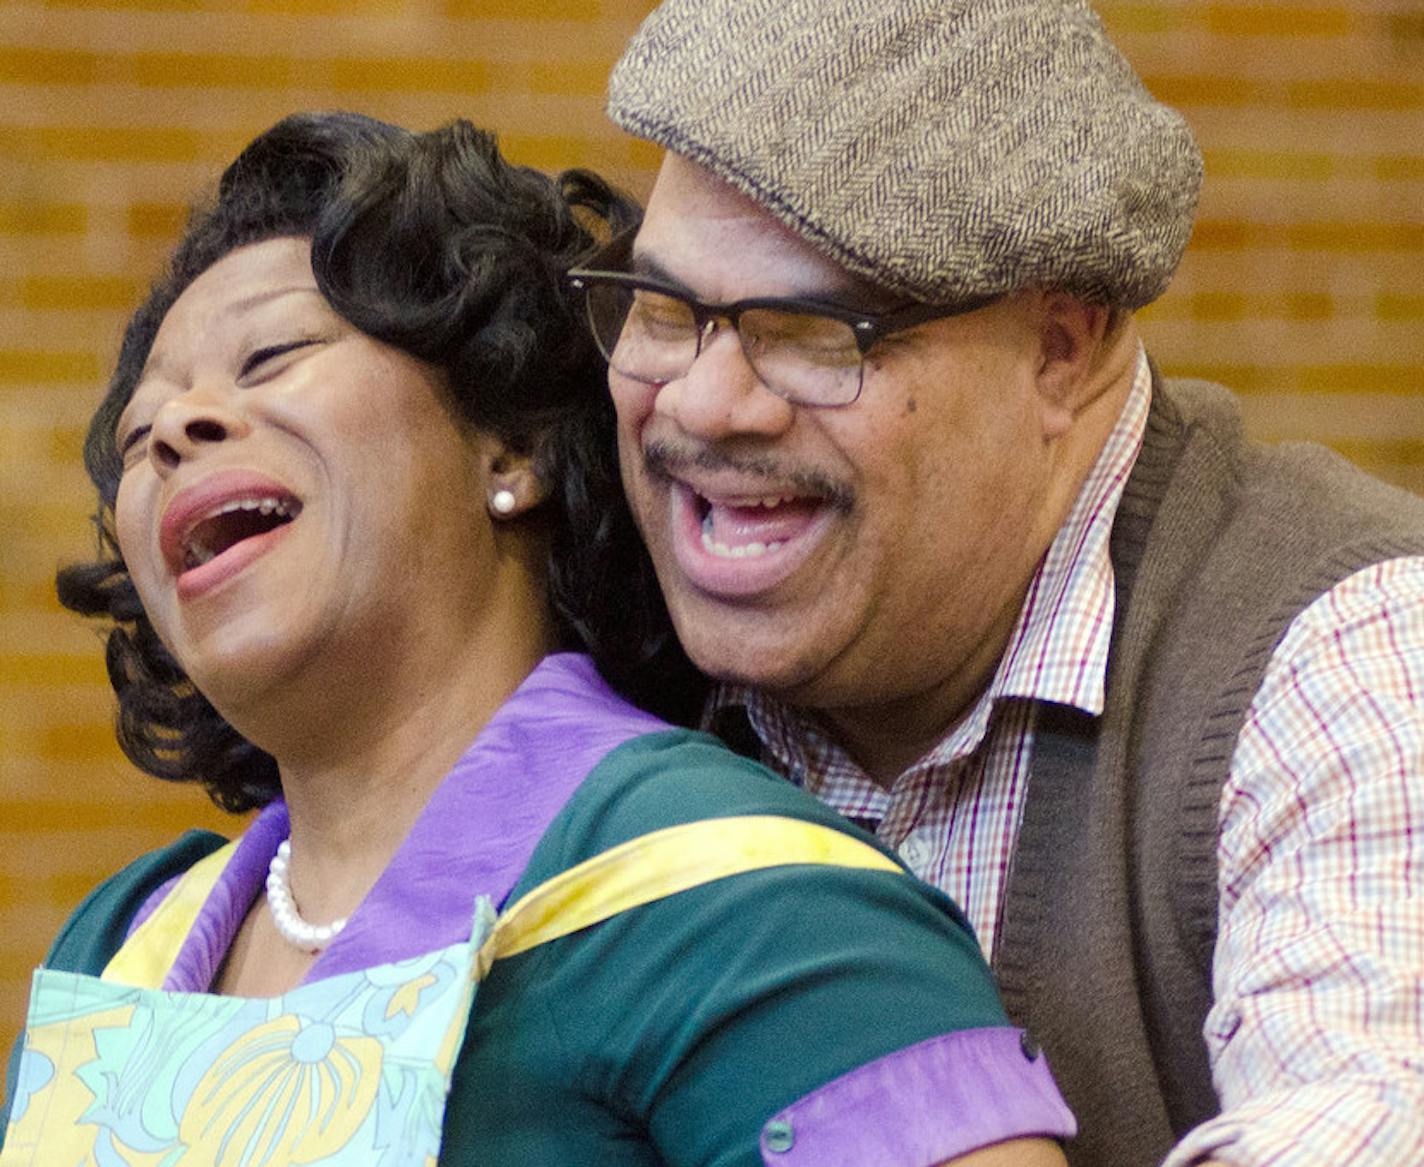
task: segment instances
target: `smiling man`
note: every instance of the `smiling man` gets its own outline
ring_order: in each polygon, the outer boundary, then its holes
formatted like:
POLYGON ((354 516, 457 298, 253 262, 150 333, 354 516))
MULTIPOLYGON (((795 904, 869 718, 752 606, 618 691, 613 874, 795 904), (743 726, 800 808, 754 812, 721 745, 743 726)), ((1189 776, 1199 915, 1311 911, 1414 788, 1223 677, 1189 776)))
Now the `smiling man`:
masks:
POLYGON ((684 645, 720 682, 712 724, 881 837, 964 905, 996 967, 1010 1012, 1044 1044, 1081 1126, 1074 1164, 1399 1164, 1424 1159, 1424 869, 1416 844, 1424 825, 1424 506, 1315 449, 1266 450, 1245 442, 1229 392, 1160 378, 1144 352, 1131 314, 1165 290, 1190 233, 1202 166, 1185 123, 1147 94, 1086 5, 1069 0, 667 0, 646 22, 611 78, 613 120, 668 149, 643 225, 580 276, 618 410, 624 480, 684 645))

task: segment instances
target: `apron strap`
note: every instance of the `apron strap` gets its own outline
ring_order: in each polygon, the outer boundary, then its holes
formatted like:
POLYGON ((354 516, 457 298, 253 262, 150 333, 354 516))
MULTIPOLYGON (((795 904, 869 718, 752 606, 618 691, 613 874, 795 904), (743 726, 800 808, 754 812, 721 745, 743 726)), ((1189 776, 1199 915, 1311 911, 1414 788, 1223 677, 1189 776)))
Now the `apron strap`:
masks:
POLYGON ((183 874, 153 912, 128 938, 111 959, 101 975, 103 981, 150 989, 161 987, 202 907, 237 848, 237 841, 232 841, 196 863, 183 874))
POLYGON ((495 929, 478 954, 478 975, 482 977, 494 960, 511 956, 605 920, 623 911, 735 874, 784 865, 809 864, 878 870, 902 874, 904 869, 875 848, 832 827, 797 819, 766 815, 701 820, 644 834, 583 862, 527 892, 500 916, 495 929))

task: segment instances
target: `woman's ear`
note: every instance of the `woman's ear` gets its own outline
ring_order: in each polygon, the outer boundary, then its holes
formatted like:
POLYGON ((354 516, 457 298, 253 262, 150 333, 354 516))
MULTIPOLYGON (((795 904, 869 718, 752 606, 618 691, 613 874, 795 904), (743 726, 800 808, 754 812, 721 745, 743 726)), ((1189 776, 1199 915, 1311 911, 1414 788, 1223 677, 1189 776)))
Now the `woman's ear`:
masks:
POLYGON ((535 456, 526 449, 518 448, 511 442, 490 436, 486 453, 486 478, 489 511, 496 520, 517 518, 534 509, 550 495, 550 484, 537 472, 535 456))
POLYGON ((1037 322, 1039 346, 1038 389, 1043 408, 1044 434, 1047 438, 1061 437, 1071 426, 1078 414, 1095 400, 1107 386, 1101 374, 1105 339, 1109 334, 1113 313, 1109 307, 1088 303, 1066 292, 1037 292, 1037 322))

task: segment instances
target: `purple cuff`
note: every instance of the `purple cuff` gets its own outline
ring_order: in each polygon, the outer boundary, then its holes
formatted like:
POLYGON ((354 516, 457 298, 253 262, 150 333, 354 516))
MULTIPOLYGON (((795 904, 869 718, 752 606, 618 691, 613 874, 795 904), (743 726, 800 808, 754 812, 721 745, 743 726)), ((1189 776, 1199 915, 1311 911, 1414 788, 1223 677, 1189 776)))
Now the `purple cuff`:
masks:
POLYGON ((865 1164, 893 1164, 897 1167, 932 1167, 990 1144, 1021 1137, 1071 1138, 1077 1125, 1053 1080, 1045 1057, 1032 1047, 1023 1031, 1007 1027, 960 1030, 915 1044, 857 1068, 793 1103, 763 1125, 760 1141, 762 1160, 768 1167, 861 1167, 865 1164))

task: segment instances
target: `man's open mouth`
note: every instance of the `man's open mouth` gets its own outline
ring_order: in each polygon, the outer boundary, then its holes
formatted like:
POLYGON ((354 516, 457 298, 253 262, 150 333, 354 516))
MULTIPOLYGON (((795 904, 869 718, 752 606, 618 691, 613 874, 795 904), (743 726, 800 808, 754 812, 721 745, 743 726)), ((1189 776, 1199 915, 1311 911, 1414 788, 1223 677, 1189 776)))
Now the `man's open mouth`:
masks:
POLYGON ((699 494, 695 500, 701 512, 701 545, 714 557, 726 559, 756 558, 779 552, 787 542, 806 529, 824 504, 822 500, 792 495, 771 495, 761 497, 713 500, 699 494))
POLYGON ((228 500, 197 520, 185 533, 181 548, 181 567, 183 571, 202 566, 243 541, 269 532, 294 520, 301 511, 301 502, 291 496, 263 496, 228 500))

